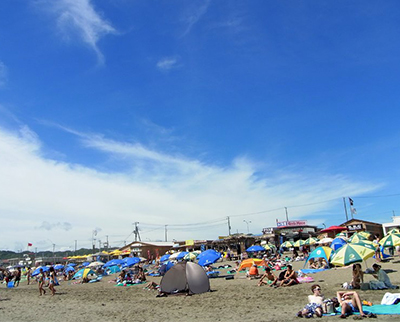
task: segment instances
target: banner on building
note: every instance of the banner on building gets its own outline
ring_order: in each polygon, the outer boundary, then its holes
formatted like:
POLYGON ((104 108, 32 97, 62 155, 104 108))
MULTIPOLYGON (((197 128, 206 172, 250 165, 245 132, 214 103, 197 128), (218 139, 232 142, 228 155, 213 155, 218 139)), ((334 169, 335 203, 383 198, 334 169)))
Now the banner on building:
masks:
POLYGON ((307 225, 307 221, 305 220, 297 220, 293 221, 287 221, 277 222, 277 226, 278 228, 285 227, 302 226, 307 225))

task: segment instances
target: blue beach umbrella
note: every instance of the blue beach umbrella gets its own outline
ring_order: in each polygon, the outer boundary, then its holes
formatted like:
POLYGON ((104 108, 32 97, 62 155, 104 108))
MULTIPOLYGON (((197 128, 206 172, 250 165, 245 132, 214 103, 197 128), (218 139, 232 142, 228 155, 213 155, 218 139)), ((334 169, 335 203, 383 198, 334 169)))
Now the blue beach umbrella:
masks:
POLYGON ((85 262, 81 264, 83 265, 81 266, 85 267, 89 265, 91 263, 89 262, 85 262))
POLYGON ((75 269, 71 266, 67 266, 65 270, 63 271, 67 273, 71 271, 75 271, 75 269))
POLYGON ((221 254, 213 249, 209 249, 207 250, 206 250, 201 253, 197 256, 197 258, 199 261, 202 257, 207 256, 211 254, 215 256, 217 256, 217 254, 221 255, 221 254))
POLYGON ((246 249, 247 252, 252 252, 265 251, 265 248, 261 247, 263 246, 256 245, 254 245, 246 249))
POLYGON ((140 262, 140 258, 136 257, 127 257, 123 259, 124 263, 123 265, 122 263, 122 266, 123 268, 128 267, 130 267, 140 262))
POLYGON ((219 259, 220 259, 222 255, 219 253, 217 252, 213 253, 211 252, 203 256, 199 259, 198 264, 201 266, 206 266, 214 263, 219 259))
POLYGON ((64 265, 60 264, 58 264, 54 266, 55 271, 56 270, 60 270, 64 268, 64 265))
POLYGON ((113 274, 117 273, 121 271, 121 268, 119 266, 115 265, 113 266, 111 266, 106 269, 107 274, 113 274))
POLYGON ((166 254, 164 255, 160 258, 160 262, 164 262, 168 260, 170 256, 170 254, 166 254))
POLYGON ((75 263, 71 263, 67 264, 67 266, 75 267, 77 264, 75 263))
POLYGON ((181 260, 189 253, 185 251, 182 252, 180 252, 178 256, 177 255, 176 260, 181 260))
POLYGON ((103 268, 104 266, 104 268, 116 265, 120 265, 124 264, 124 261, 121 259, 114 259, 109 261, 105 264, 104 264, 103 268))
POLYGON ((338 237, 334 239, 331 244, 330 247, 335 251, 346 244, 348 243, 342 238, 338 237))
POLYGON ((32 272, 32 277, 36 276, 36 275, 40 274, 40 269, 44 270, 42 271, 45 272, 49 271, 49 267, 45 266, 41 266, 34 270, 33 274, 32 272))

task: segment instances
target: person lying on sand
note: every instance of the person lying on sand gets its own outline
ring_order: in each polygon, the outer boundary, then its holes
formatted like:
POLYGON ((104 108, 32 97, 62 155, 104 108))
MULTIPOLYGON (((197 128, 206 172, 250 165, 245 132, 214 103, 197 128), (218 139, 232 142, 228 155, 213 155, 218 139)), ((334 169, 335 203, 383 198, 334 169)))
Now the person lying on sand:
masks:
POLYGON ((322 317, 323 313, 323 309, 322 307, 324 299, 324 297, 322 294, 320 285, 316 284, 312 285, 311 290, 313 294, 308 296, 309 303, 300 311, 297 314, 298 317, 302 317, 311 318, 314 314, 318 317, 322 317))
POLYGON ((356 312, 359 312, 361 317, 367 317, 367 315, 363 312, 362 307, 362 303, 360 297, 358 293, 354 291, 348 292, 344 291, 340 291, 338 292, 337 293, 337 297, 341 306, 341 313, 340 318, 346 318, 348 314, 349 315, 356 312))

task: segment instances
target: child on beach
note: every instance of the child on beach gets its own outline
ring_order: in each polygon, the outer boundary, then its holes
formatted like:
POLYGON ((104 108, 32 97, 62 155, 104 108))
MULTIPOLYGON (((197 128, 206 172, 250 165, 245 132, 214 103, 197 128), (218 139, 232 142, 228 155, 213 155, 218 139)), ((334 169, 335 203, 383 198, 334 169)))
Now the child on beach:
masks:
POLYGON ((56 277, 54 267, 50 267, 49 272, 49 288, 51 291, 53 297, 55 293, 56 292, 55 288, 56 282, 56 277))
POLYGON ((41 296, 46 294, 46 292, 43 287, 44 287, 45 281, 45 276, 42 268, 41 267, 40 272, 38 276, 38 284, 40 295, 41 296))
POLYGON ((257 285, 260 286, 264 285, 265 284, 270 284, 270 287, 274 286, 277 282, 278 280, 276 276, 272 273, 270 267, 266 266, 268 267, 265 267, 265 272, 257 285), (265 280, 266 279, 268 280, 265 280))

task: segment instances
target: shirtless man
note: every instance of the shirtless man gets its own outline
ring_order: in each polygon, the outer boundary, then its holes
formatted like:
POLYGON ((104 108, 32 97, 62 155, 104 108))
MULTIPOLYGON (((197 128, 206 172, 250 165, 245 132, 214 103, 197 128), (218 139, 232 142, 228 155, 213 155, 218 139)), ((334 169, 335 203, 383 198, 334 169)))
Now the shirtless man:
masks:
POLYGON ((290 286, 292 285, 299 284, 298 279, 297 281, 297 276, 296 272, 292 269, 292 265, 288 264, 290 265, 287 265, 287 269, 285 273, 284 278, 280 283, 280 286, 290 286))
POLYGON ((309 303, 300 311, 297 314, 298 317, 304 317, 309 318, 313 316, 314 314, 318 317, 322 317, 323 313, 323 310, 322 305, 324 300, 324 296, 322 294, 320 285, 316 284, 312 285, 311 290, 313 294, 308 296, 309 303))
POLYGON ((265 267, 265 272, 261 278, 258 284, 256 285, 261 286, 265 284, 268 284, 268 281, 271 281, 270 287, 274 286, 276 284, 278 280, 276 276, 272 273, 270 267, 266 266, 268 267, 265 267), (265 280, 266 279, 268 280, 265 280))
POLYGON ((367 317, 367 315, 363 312, 362 307, 362 303, 360 298, 357 292, 353 291, 349 292, 344 291, 341 291, 337 292, 337 297, 341 306, 341 313, 340 318, 344 318, 348 317, 346 316, 355 312, 359 312, 361 317, 367 317))

